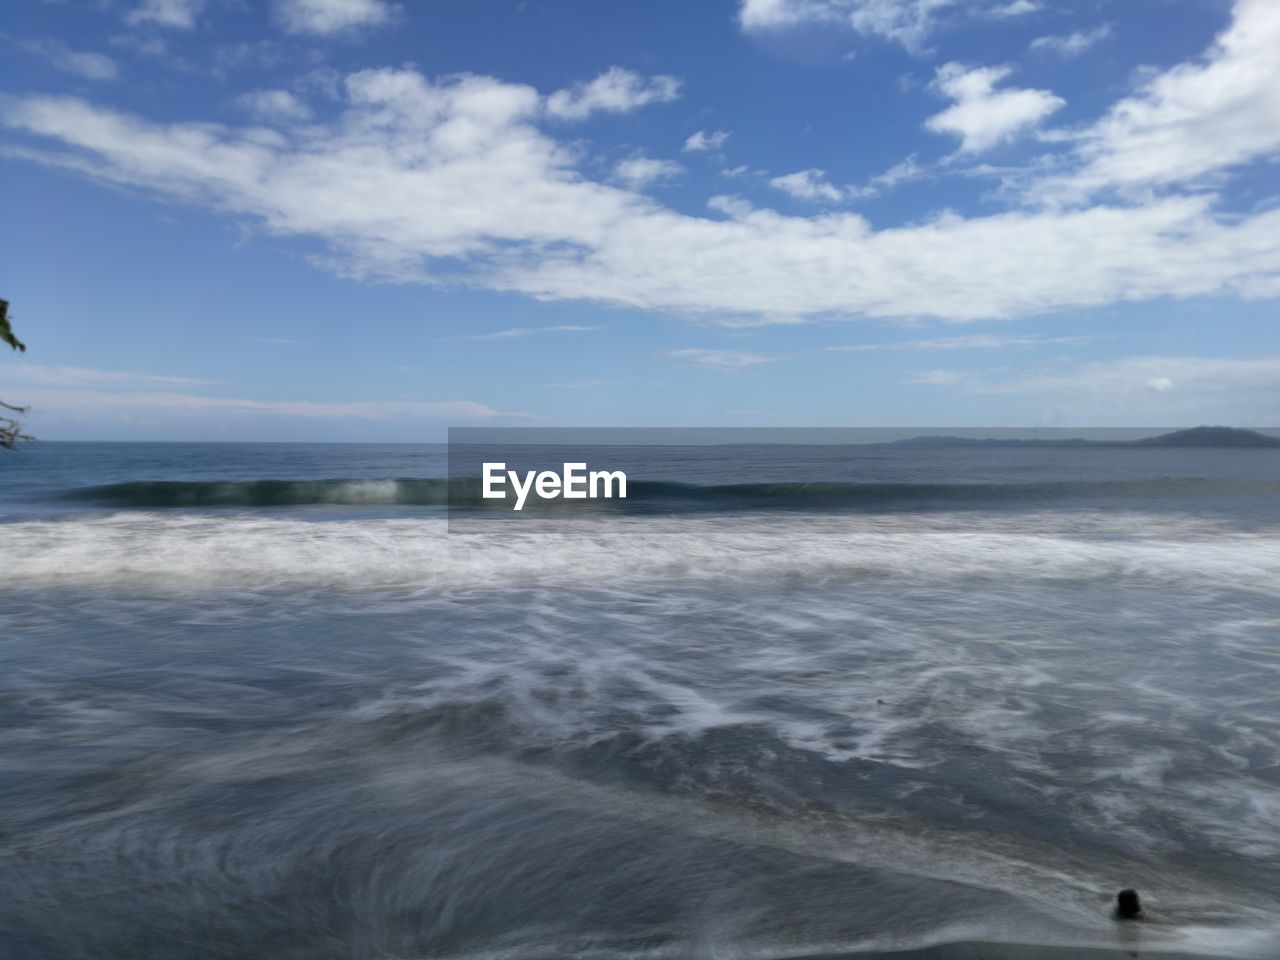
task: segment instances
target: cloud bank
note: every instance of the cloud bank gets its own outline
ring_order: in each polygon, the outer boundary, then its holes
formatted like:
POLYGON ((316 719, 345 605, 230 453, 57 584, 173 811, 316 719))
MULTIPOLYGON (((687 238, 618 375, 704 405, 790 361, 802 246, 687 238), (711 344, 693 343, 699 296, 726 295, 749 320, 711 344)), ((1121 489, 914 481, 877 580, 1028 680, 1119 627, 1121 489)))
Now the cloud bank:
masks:
MULTIPOLYGON (((585 176, 580 148, 558 138, 566 121, 663 105, 679 96, 679 80, 614 68, 589 81, 546 95, 528 86, 473 74, 433 79, 409 68, 352 72, 342 84, 340 109, 306 124, 285 120, 312 108, 274 95, 246 105, 260 114, 254 125, 154 121, 70 96, 29 96, 6 99, 0 112, 22 155, 102 181, 242 217, 275 235, 321 242, 321 263, 346 275, 410 282, 470 285, 551 300, 578 300, 696 315, 726 323, 778 322, 818 317, 934 318, 951 321, 1004 318, 1162 297, 1280 296, 1280 208, 1225 215, 1204 179, 1280 151, 1280 7, 1265 0, 1240 0, 1231 26, 1201 58, 1157 75, 1067 142, 1057 167, 1027 184, 1025 202, 998 213, 968 217, 945 211, 918 222, 878 229, 853 211, 788 215, 732 197, 713 197, 705 215, 675 210, 637 191, 670 166, 611 171, 612 184, 585 176)), ((938 88, 956 103, 929 123, 961 138, 961 150, 980 151, 1032 127, 1055 109, 1058 99, 1046 91, 1000 88, 1004 68, 948 67, 939 73, 938 88)), ((823 195, 838 189, 806 170, 801 180, 774 185, 823 195)), ((875 4, 826 4, 867 14, 875 4)))

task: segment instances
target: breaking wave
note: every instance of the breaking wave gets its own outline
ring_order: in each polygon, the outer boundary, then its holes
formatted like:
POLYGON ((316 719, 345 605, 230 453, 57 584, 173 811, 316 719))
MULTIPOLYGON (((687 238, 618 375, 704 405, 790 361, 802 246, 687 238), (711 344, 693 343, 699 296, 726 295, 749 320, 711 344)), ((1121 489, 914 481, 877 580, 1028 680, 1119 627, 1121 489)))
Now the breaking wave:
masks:
MULTIPOLYGON (((964 484, 955 483, 768 482, 702 485, 646 480, 629 480, 627 500, 595 501, 592 506, 630 512, 711 512, 765 509, 799 511, 990 508, 994 506, 1045 505, 1057 501, 1157 501, 1188 497, 1280 495, 1280 483, 1263 481, 1215 480, 1192 478, 1161 478, 1130 481, 1110 481, 964 484)), ((225 507, 261 508, 315 505, 429 506, 485 506, 479 481, 403 477, 382 479, 332 479, 312 480, 266 479, 231 481, 132 481, 76 489, 65 494, 66 499, 103 503, 126 509, 225 507)), ((574 502, 572 509, 581 511, 585 504, 574 502)))
POLYGON ((395 478, 376 480, 342 479, 308 480, 264 479, 241 481, 132 481, 83 488, 66 493, 66 499, 101 502, 128 508, 236 507, 280 507, 310 505, 444 505, 448 503, 449 483, 442 479, 395 478))

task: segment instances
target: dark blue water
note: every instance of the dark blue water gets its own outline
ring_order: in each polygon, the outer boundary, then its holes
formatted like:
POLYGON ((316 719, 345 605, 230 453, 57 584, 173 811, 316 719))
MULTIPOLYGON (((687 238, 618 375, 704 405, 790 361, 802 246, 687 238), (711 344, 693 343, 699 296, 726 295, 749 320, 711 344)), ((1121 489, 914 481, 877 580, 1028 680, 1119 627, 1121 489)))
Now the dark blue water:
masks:
POLYGON ((48 444, 0 460, 0 728, 0 956, 19 958, 761 957, 919 953, 933 957, 1073 957, 1083 950, 1277 958, 1280 937, 1280 453, 1272 450, 745 448, 601 451, 643 485, 637 504, 527 527, 500 522, 449 532, 437 483, 449 471, 444 446, 48 444), (1115 923, 1108 902, 1123 885, 1141 890, 1150 916, 1140 924, 1115 923))

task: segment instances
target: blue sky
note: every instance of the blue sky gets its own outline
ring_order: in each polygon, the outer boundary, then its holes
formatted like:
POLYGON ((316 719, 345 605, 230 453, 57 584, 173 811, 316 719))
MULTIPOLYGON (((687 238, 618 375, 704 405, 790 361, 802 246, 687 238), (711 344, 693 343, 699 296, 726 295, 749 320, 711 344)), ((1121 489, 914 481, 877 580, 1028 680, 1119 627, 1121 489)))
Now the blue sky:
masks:
POLYGON ((0 284, 29 353, 0 358, 0 397, 32 403, 28 429, 48 439, 441 440, 448 425, 1018 426, 1280 424, 1280 5, 1271 0, 645 0, 485 0, 394 4, 377 0, 72 0, 8 4, 0 14, 3 207, 0 284))

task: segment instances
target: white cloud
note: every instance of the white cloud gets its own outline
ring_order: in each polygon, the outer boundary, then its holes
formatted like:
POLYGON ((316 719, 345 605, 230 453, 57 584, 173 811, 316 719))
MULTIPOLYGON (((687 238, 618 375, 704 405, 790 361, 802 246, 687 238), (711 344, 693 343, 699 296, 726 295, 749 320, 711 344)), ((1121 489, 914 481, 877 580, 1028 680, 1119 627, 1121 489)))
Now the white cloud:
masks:
POLYGON ((486 333, 465 336, 460 339, 483 341, 514 339, 549 333, 582 332, 590 332, 600 329, 599 326, 564 324, 540 327, 517 327, 486 333))
POLYGON ((867 344, 832 346, 824 349, 831 352, 862 352, 892 350, 940 350, 945 351, 983 349, 1003 349, 1027 347, 1075 345, 1111 338, 1096 336, 1063 336, 1051 337, 1032 335, 969 335, 952 337, 909 340, 867 344))
POLYGON ((997 18, 1004 19, 1028 15, 1043 10, 1042 4, 1033 0, 1014 0, 991 9, 990 15, 997 18))
POLYGON ((249 92, 239 97, 237 103, 257 118, 266 122, 286 122, 310 119, 311 110, 291 92, 280 89, 270 89, 249 92))
POLYGON ((114 60, 105 55, 93 52, 76 51, 58 39, 25 40, 21 45, 27 51, 46 60, 57 69, 93 81, 112 81, 118 78, 118 67, 114 60))
POLYGON ((29 96, 0 101, 0 120, 10 128, 6 151, 108 182, 248 218, 274 234, 323 240, 328 267, 345 275, 404 281, 471 285, 552 300, 576 300, 700 315, 724 323, 792 321, 809 317, 931 317, 952 321, 1015 317, 1127 301, 1200 296, 1280 297, 1280 208, 1262 208, 1246 215, 1219 215, 1212 194, 1154 197, 1136 204, 1019 209, 971 218, 945 212, 912 224, 879 229, 850 211, 791 217, 729 197, 711 201, 716 217, 685 214, 638 193, 590 180, 578 168, 579 154, 540 129, 545 102, 534 88, 471 75, 433 82, 411 70, 368 70, 346 77, 341 115, 316 124, 233 127, 200 122, 156 123, 69 97, 29 96))
POLYGON ((127 371, 95 369, 69 366, 48 366, 36 364, 19 363, 6 370, 6 376, 24 382, 51 385, 76 386, 105 386, 112 385, 135 386, 204 386, 217 384, 219 381, 178 376, 146 374, 127 371))
POLYGON ((1078 31, 1067 34, 1041 36, 1031 42, 1030 50, 1048 52, 1069 59, 1079 56, 1098 43, 1112 34, 1110 24, 1104 24, 1090 31, 1078 31))
POLYGON ((872 178, 870 184, 888 189, 896 186, 901 183, 908 182, 919 179, 927 175, 927 169, 919 164, 914 154, 912 154, 883 173, 872 178))
POLYGON ((1062 400, 1077 404, 1082 409, 1099 409, 1098 404, 1132 403, 1138 406, 1129 410, 1154 409, 1148 401, 1158 403, 1161 410, 1171 403, 1188 410, 1204 410, 1210 404, 1225 404, 1254 411, 1258 414, 1280 410, 1280 355, 1246 359, 1156 355, 1050 365, 1013 375, 934 371, 913 378, 910 382, 955 385, 972 394, 1029 396, 1048 401, 1062 400))
POLYGON ((1063 106, 1065 101, 1048 91, 1029 89, 996 89, 996 85, 1011 73, 1010 67, 969 67, 956 63, 948 63, 938 69, 934 87, 957 102, 952 106, 926 120, 926 127, 934 132, 955 134, 962 138, 961 150, 969 153, 980 152, 996 146, 1037 125, 1046 117, 1063 106))
POLYGON ((624 113, 652 103, 671 102, 679 98, 680 81, 674 77, 662 75, 645 77, 626 69, 615 66, 589 82, 552 93, 546 100, 547 113, 555 117, 572 120, 584 118, 595 112, 624 113))
POLYGON ((957 371, 951 371, 939 369, 925 371, 908 377, 905 382, 909 384, 941 386, 954 386, 965 382, 967 376, 957 371))
POLYGON ((769 182, 770 186, 780 190, 795 198, 803 200, 837 202, 844 198, 844 192, 827 180, 825 172, 819 169, 810 169, 772 178, 769 182))
POLYGON ((528 413, 505 412, 485 404, 466 400, 379 400, 355 401, 267 400, 196 392, 193 388, 219 386, 219 381, 180 376, 150 374, 127 371, 16 363, 5 375, 24 384, 21 397, 31 410, 27 417, 32 426, 48 421, 93 419, 97 421, 140 419, 155 421, 180 421, 193 417, 221 416, 231 418, 362 421, 426 420, 445 422, 537 419, 528 413))
POLYGON ((756 212, 756 208, 748 201, 739 197, 720 195, 710 197, 707 203, 708 208, 736 220, 744 220, 756 212))
POLYGON ((826 24, 843 25, 861 34, 877 36, 896 41, 910 48, 918 47, 932 30, 937 16, 946 8, 953 5, 954 0, 742 0, 738 19, 745 30, 769 30, 805 24, 826 24))
POLYGON ((718 131, 710 132, 699 130, 687 138, 683 147, 683 152, 703 152, 721 149, 731 134, 726 131, 718 131))
POLYGON ((638 156, 622 160, 615 164, 613 171, 613 177, 633 189, 639 189, 655 182, 680 176, 685 170, 679 163, 667 160, 638 156))
POLYGON ((1080 200, 1094 192, 1110 188, 1140 190, 1190 181, 1280 153, 1280 38, 1280 4, 1270 0, 1237 0, 1231 24, 1203 56, 1153 76, 1135 94, 1116 103, 1105 117, 1079 135, 1078 169, 1038 185, 1035 195, 1049 199, 1080 200))
POLYGON ((902 184, 916 181, 930 176, 929 169, 917 161, 916 155, 912 154, 882 173, 869 178, 863 186, 847 186, 844 191, 847 197, 864 199, 874 197, 891 190, 902 184))
POLYGON ((544 385, 548 387, 559 389, 586 389, 610 386, 616 386, 615 381, 596 379, 583 379, 583 380, 551 382, 544 385))
POLYGON ((119 393, 88 389, 71 390, 38 390, 28 395, 36 420, 49 414, 83 420, 89 410, 93 417, 116 417, 124 415, 151 415, 172 419, 190 415, 250 416, 254 417, 275 416, 325 420, 457 420, 529 419, 529 414, 498 411, 484 403, 468 401, 355 401, 351 402, 269 401, 240 397, 218 397, 197 393, 119 393))
MULTIPOLYGON (((273 71, 289 62, 293 56, 289 43, 271 39, 230 43, 220 43, 212 47, 212 69, 215 76, 222 79, 238 74, 243 75, 256 70, 273 71)), ((310 79, 320 68, 316 68, 293 80, 292 85, 300 89, 310 86, 310 79)))
POLYGON ((1042 6, 1032 0, 740 0, 739 23, 747 31, 770 31, 806 25, 841 26, 866 36, 873 36, 896 42, 913 51, 923 50, 926 41, 946 20, 964 17, 1015 17, 1038 11, 1042 6))
POLYGON ((332 35, 367 28, 385 25, 393 19, 398 9, 382 0, 276 0, 276 15, 284 29, 289 33, 316 35, 332 35))
POLYGON ((1139 208, 1101 207, 1077 211, 1014 212, 968 219, 949 214, 916 225, 873 231, 863 218, 850 214, 795 217, 719 204, 730 220, 708 221, 654 209, 618 221, 606 241, 588 252, 547 254, 508 275, 508 286, 549 300, 569 296, 636 307, 710 313, 725 321, 788 321, 810 316, 937 317, 952 321, 1029 315, 1052 310, 1166 296, 1186 297, 1214 291, 1257 296, 1280 294, 1280 253, 1272 235, 1280 228, 1280 210, 1263 212, 1234 223, 1219 223, 1211 214, 1208 198, 1176 198, 1139 208))
POLYGON ((722 371, 734 371, 746 369, 776 360, 776 357, 757 353, 734 351, 692 348, 667 351, 665 355, 672 358, 690 361, 701 366, 722 371))
POLYGON ((133 33, 121 33, 110 36, 108 40, 111 46, 128 50, 151 58, 170 58, 170 46, 168 40, 161 36, 154 34, 141 35, 133 33))
POLYGON ((193 29, 200 15, 207 5, 207 0, 144 0, 126 14, 126 21, 131 24, 152 24, 157 26, 185 30, 193 29))

